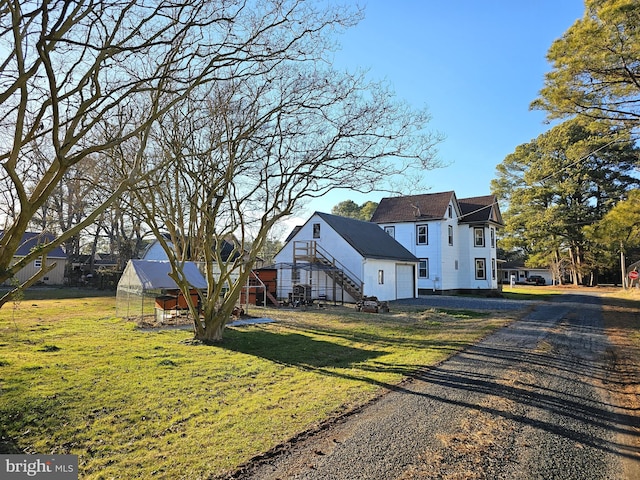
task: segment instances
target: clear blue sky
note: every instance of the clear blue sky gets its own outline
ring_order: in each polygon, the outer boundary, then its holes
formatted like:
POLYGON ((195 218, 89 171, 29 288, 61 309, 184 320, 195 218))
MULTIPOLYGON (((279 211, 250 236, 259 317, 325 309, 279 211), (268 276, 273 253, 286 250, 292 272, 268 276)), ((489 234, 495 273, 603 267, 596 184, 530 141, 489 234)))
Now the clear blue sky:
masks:
MULTIPOLYGON (((427 106, 432 116, 431 128, 444 134, 447 138, 439 147, 439 158, 450 166, 428 172, 425 179, 431 190, 423 193, 454 190, 460 198, 490 194, 490 182, 495 176, 495 167, 519 145, 529 141, 548 129, 543 111, 529 111, 529 105, 543 85, 544 74, 551 69, 545 55, 552 42, 563 34, 584 12, 583 0, 370 0, 365 3, 365 19, 339 38, 342 48, 336 55, 336 67, 369 68, 371 78, 387 80, 400 98, 417 107, 427 106)), ((366 200, 378 201, 384 194, 358 195, 343 191, 337 191, 308 205, 303 218, 315 210, 327 212, 340 201, 350 199, 360 203, 366 200)))

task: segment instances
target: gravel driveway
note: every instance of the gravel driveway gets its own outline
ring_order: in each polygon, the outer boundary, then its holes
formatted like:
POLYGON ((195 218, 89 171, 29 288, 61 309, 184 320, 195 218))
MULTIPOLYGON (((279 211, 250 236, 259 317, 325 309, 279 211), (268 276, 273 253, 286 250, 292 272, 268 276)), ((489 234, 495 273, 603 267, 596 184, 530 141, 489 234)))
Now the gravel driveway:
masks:
MULTIPOLYGON (((256 462, 233 478, 250 479, 415 479, 419 478, 564 479, 623 479, 622 460, 639 455, 624 439, 634 435, 635 417, 611 404, 607 394, 606 337, 603 332, 600 299, 594 296, 563 295, 551 303, 540 303, 525 317, 436 367, 427 369, 358 412, 315 434, 292 442, 275 455, 256 462)), ((475 299, 462 299, 454 308, 480 308, 462 304, 475 299)), ((512 302, 494 300, 510 307, 512 302)))

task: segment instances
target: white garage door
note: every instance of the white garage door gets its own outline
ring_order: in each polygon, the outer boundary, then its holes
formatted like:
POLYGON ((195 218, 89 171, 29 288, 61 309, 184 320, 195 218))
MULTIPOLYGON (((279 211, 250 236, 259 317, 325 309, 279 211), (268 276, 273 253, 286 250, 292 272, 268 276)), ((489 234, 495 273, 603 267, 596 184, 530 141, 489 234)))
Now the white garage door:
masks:
POLYGON ((413 298, 414 296, 414 265, 408 265, 396 264, 396 299, 413 298))

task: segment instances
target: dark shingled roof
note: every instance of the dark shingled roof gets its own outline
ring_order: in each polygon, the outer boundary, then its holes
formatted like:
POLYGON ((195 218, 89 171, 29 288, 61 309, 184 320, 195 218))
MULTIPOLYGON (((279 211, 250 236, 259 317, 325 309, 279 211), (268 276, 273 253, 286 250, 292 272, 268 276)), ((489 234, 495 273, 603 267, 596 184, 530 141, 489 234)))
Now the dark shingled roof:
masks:
POLYGON ((390 197, 382 199, 372 217, 371 221, 377 223, 416 222, 414 221, 441 219, 446 217, 448 205, 456 194, 452 191, 438 193, 417 195, 398 197, 390 197))
POLYGON ((485 195, 487 196, 472 197, 458 200, 463 216, 460 222, 468 223, 483 222, 481 223, 492 222, 502 225, 503 223, 497 203, 497 198, 493 195, 485 195))
POLYGON ((377 224, 319 212, 314 213, 321 218, 329 225, 357 251, 365 258, 386 259, 415 262, 419 261, 417 258, 377 225, 377 224))
MULTIPOLYGON (((23 257, 29 254, 32 249, 38 245, 51 242, 56 238, 55 235, 48 233, 25 232, 22 237, 20 245, 14 255, 17 256, 23 257)), ((47 258, 66 258, 66 254, 62 248, 59 245, 47 253, 47 258)), ((4 236, 4 231, 0 231, 0 237, 4 236)))

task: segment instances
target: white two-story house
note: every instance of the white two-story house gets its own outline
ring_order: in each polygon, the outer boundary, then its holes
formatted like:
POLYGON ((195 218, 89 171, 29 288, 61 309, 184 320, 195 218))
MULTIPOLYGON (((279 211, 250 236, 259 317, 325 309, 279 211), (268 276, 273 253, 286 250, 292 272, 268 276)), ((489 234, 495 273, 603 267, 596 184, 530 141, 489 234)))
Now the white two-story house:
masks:
POLYGON ((458 199, 453 191, 429 194, 386 198, 381 200, 371 220, 418 258, 418 295, 436 293, 482 291, 498 289, 497 231, 503 224, 496 197, 492 195, 462 199, 458 199))

